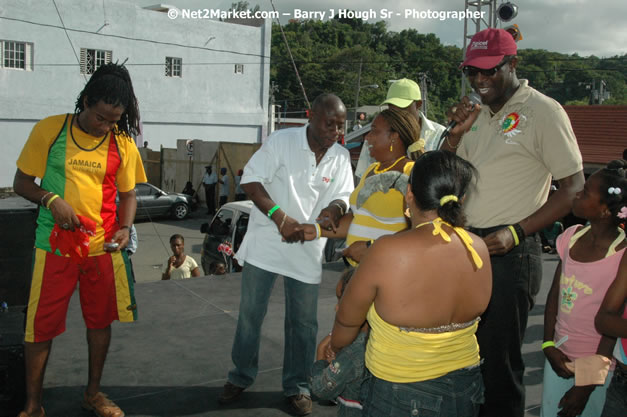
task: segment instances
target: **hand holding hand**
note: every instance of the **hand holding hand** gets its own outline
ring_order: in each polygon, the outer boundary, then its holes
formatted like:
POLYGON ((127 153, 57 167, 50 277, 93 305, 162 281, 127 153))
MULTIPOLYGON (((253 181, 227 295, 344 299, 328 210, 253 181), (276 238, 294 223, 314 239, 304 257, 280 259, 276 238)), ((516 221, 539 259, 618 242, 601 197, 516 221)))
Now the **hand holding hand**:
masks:
POLYGON ((311 241, 316 239, 317 237, 317 228, 315 224, 302 224, 301 226, 303 227, 304 237, 306 241, 311 241))
POLYGON ((331 204, 331 205, 323 209, 320 213, 316 220, 324 230, 336 232, 337 227, 339 227, 339 221, 342 216, 342 209, 336 204, 331 204))
POLYGON ((287 216, 280 231, 284 241, 290 243, 297 242, 301 242, 301 243, 305 241, 305 234, 303 226, 293 218, 287 216))

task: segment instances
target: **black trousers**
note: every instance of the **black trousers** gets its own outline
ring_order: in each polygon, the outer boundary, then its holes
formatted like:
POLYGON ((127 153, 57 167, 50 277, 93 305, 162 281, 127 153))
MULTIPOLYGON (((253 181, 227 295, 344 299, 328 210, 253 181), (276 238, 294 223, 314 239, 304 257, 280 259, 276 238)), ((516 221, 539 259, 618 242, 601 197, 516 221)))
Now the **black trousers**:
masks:
MULTIPOLYGON (((480 416, 501 417, 524 417, 525 391, 523 383, 524 365, 521 350, 529 313, 535 302, 535 297, 539 291, 542 275, 541 252, 541 243, 538 235, 534 234, 525 238, 523 242, 508 253, 501 256, 491 256, 493 279, 492 295, 486 312, 482 315, 477 334, 481 357, 483 361, 481 367, 485 388, 485 403, 481 406, 480 416)), ((505 226, 499 226, 485 229, 468 228, 472 232, 482 237, 505 226)))
POLYGON ((215 204, 215 188, 216 188, 215 184, 204 184, 205 191, 205 195, 208 212, 209 213, 215 213, 216 209, 215 204))

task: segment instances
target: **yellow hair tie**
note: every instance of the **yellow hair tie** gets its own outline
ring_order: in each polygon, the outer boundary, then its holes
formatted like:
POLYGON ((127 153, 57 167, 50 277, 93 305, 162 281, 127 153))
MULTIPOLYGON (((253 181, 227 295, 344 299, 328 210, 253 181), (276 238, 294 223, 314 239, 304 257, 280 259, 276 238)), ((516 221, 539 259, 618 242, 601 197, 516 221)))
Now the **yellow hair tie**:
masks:
POLYGON ((446 195, 440 199, 440 206, 443 206, 450 201, 458 202, 458 197, 454 195, 446 195))

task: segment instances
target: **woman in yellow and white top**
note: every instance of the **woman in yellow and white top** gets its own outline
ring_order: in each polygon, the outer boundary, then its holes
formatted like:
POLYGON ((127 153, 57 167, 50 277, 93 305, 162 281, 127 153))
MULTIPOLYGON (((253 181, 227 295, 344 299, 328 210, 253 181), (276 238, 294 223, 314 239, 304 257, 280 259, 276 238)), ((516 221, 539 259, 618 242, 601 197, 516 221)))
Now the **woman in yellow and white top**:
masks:
POLYGON ((408 175, 414 164, 413 160, 424 153, 424 140, 420 138, 420 127, 414 116, 408 111, 387 109, 381 112, 373 121, 371 130, 366 137, 367 145, 371 156, 377 161, 368 167, 349 199, 351 210, 340 219, 339 226, 334 230, 322 230, 316 225, 306 225, 306 239, 311 240, 319 237, 346 238, 347 247, 343 254, 352 266, 356 266, 372 242, 381 236, 408 229, 408 223, 404 214, 405 210, 404 195, 408 181, 408 175))
POLYGON ((479 348, 475 335, 480 316, 488 306, 492 287, 492 276, 487 247, 482 239, 465 231, 462 203, 475 171, 471 164, 450 152, 434 151, 421 156, 415 163, 405 197, 411 214, 412 229, 376 241, 356 270, 340 301, 326 358, 331 361, 336 353, 353 342, 366 318, 370 327, 365 358, 366 368, 370 374, 362 390, 363 404, 362 416, 421 415, 428 413, 445 416, 476 416, 483 398, 483 383, 479 367, 479 348))

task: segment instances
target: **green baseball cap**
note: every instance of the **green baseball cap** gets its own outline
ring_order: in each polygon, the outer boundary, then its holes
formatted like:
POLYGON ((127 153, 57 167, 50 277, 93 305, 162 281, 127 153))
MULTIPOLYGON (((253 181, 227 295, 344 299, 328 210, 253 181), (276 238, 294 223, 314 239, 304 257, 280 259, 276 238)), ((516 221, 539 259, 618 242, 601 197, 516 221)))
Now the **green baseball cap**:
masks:
POLYGON ((387 104, 391 104, 401 108, 407 108, 412 102, 421 100, 421 94, 420 89, 417 83, 409 79, 404 78, 394 82, 389 88, 386 100, 380 105, 387 104))

